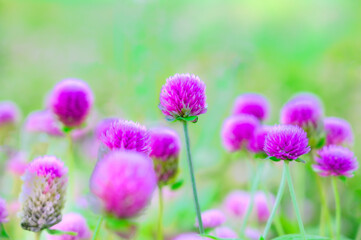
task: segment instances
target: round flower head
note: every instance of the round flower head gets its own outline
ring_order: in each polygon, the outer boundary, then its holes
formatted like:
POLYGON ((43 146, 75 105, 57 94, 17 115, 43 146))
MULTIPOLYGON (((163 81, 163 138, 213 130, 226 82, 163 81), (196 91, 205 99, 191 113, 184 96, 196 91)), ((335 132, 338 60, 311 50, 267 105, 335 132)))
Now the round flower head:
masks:
MULTIPOLYGON (((194 116, 198 116, 207 112, 206 96, 205 91, 206 87, 204 83, 200 80, 198 76, 187 74, 176 74, 168 78, 165 85, 163 85, 160 95, 160 103, 159 107, 162 112, 168 120, 175 120, 179 117, 185 118, 194 116)), ((197 122, 197 119, 193 120, 197 122)))
POLYGON ((316 105, 321 109, 323 109, 323 105, 322 102, 318 96, 312 93, 306 92, 302 92, 297 94, 296 94, 288 101, 291 102, 304 101, 308 101, 312 102, 316 105))
POLYGON ((60 235, 48 235, 47 238, 49 240, 83 240, 90 239, 91 235, 91 233, 84 218, 84 217, 77 213, 69 213, 64 215, 62 221, 51 228, 54 229, 59 230, 67 232, 74 232, 78 234, 76 236, 66 235, 68 234, 60 235))
POLYGON ((140 124, 129 121, 122 120, 118 120, 111 123, 107 130, 103 131, 103 133, 101 137, 101 141, 111 150, 120 149, 128 150, 132 150, 148 154, 150 150, 149 143, 149 134, 146 128, 140 124))
POLYGON ((249 143, 248 150, 255 153, 263 152, 264 145, 265 139, 267 135, 270 128, 269 126, 261 126, 254 132, 254 136, 253 137, 250 141, 249 143))
POLYGON ((247 114, 255 116, 255 117, 261 121, 265 120, 268 116, 269 112, 269 104, 267 100, 263 95, 252 93, 248 93, 240 96, 236 98, 233 108, 233 113, 234 115, 243 114, 247 114))
POLYGON ((240 150, 248 145, 250 140, 254 137, 254 133, 259 126, 259 121, 253 115, 247 115, 243 114, 245 115, 240 115, 232 116, 226 119, 223 125, 221 133, 222 141, 223 145, 228 151, 232 152, 240 150))
POLYGON ((173 130, 166 128, 157 128, 150 131, 150 145, 151 151, 149 156, 153 159, 154 165, 155 170, 159 184, 165 184, 172 180, 176 175, 178 167, 178 162, 180 147, 180 140, 178 134, 173 130))
POLYGON ((60 128, 59 124, 52 112, 51 112, 47 110, 43 111, 37 111, 30 114, 27 118, 25 125, 25 130, 29 132, 45 133, 54 136, 62 136, 64 135, 60 128))
POLYGON ((211 238, 203 237, 195 233, 184 233, 182 234, 181 234, 172 239, 173 240, 207 240, 211 238))
POLYGON ((18 108, 13 102, 9 101, 2 101, 4 102, 0 102, 0 126, 2 126, 8 124, 12 124, 16 123, 19 119, 19 115, 20 115, 18 108))
POLYGON ((259 222, 266 222, 268 219, 271 211, 270 206, 273 206, 274 200, 273 194, 268 196, 263 192, 257 192, 255 195, 255 200, 254 198, 255 204, 255 209, 257 218, 259 222))
POLYGON ((246 228, 245 233, 245 237, 246 235, 247 239, 254 240, 258 240, 260 238, 261 234, 262 233, 258 230, 251 228, 246 228))
POLYGON ((326 145, 341 145, 345 144, 350 145, 353 143, 353 135, 352 131, 351 126, 346 120, 340 118, 334 117, 328 117, 324 119, 324 126, 326 134, 326 145))
POLYGON ((59 119, 65 126, 70 127, 77 127, 81 125, 85 120, 93 104, 93 94, 91 90, 87 84, 83 81, 76 79, 66 79, 56 84, 50 96, 49 103, 52 110, 59 119))
POLYGON ((90 183, 91 190, 101 201, 106 212, 114 215, 119 218, 131 218, 137 216, 147 205, 151 197, 156 185, 156 178, 151 158, 150 160, 146 155, 135 152, 129 151, 112 151, 103 158, 95 167, 90 183))
POLYGON ((235 217, 241 218, 245 215, 249 205, 250 199, 250 197, 248 193, 243 191, 233 191, 227 196, 224 202, 224 206, 228 213, 235 217))
POLYGON ((224 238, 229 239, 227 238, 233 239, 237 239, 238 237, 237 233, 230 228, 228 227, 217 227, 212 231, 210 235, 220 238, 224 238))
POLYGON ((101 141, 102 136, 110 126, 111 124, 120 119, 114 118, 105 118, 99 122, 95 128, 95 135, 96 139, 101 141))
MULTIPOLYGON (((212 209, 210 210, 204 211, 201 215, 202 220, 204 228, 214 228, 219 226, 223 224, 226 220, 226 218, 224 214, 221 210, 217 209, 212 209)), ((196 226, 198 227, 198 222, 196 222, 196 226)))
POLYGON ((341 146, 336 146, 327 146, 318 151, 318 156, 315 158, 316 164, 313 165, 313 169, 317 172, 322 176, 339 176, 352 177, 354 171, 358 170, 358 163, 356 158, 353 152, 346 148, 341 146))
POLYGON ((22 204, 22 212, 20 213, 21 221, 21 227, 26 230, 37 232, 50 227, 61 221, 62 217, 61 212, 64 206, 65 200, 65 193, 68 180, 67 173, 68 169, 64 167, 64 163, 60 160, 53 156, 43 156, 35 159, 30 163, 22 179, 24 182, 20 197, 20 201, 22 204))
POLYGON ((302 155, 306 154, 310 151, 310 147, 308 145, 308 140, 306 132, 301 128, 297 126, 289 125, 277 125, 270 129, 268 134, 265 139, 264 150, 268 156, 271 156, 283 160, 294 160, 302 155))
POLYGON ((28 165, 27 160, 26 162, 26 157, 24 153, 19 152, 19 153, 14 154, 8 161, 7 166, 7 170, 13 174, 17 176, 22 176, 24 173, 28 165))
POLYGON ((8 212, 6 207, 6 203, 4 199, 0 198, 0 224, 4 223, 8 221, 8 212))

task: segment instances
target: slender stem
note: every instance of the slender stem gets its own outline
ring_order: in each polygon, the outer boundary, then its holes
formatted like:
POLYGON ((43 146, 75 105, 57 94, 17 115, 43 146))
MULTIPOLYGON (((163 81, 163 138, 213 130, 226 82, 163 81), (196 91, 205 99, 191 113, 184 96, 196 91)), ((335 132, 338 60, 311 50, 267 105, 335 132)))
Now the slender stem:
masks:
POLYGON ((340 219, 341 221, 341 215, 340 200, 338 191, 337 186, 336 178, 334 176, 332 179, 332 185, 334 193, 335 202, 336 216, 336 239, 339 240, 340 238, 340 231, 341 225, 340 219))
POLYGON ((286 167, 284 164, 282 176, 280 184, 276 198, 274 205, 265 227, 263 235, 263 238, 266 239, 268 232, 270 229, 271 225, 276 213, 278 207, 282 198, 284 190, 286 177, 286 167))
POLYGON ((361 240, 361 223, 360 223, 357 233, 355 240, 361 240))
POLYGON ((37 232, 35 234, 35 240, 40 240, 41 238, 41 231, 37 232))
POLYGON ((74 170, 75 172, 74 165, 74 157, 73 146, 73 142, 71 134, 71 131, 66 134, 67 135, 68 145, 68 159, 67 163, 68 167, 68 174, 69 178, 68 189, 69 187, 68 195, 70 195, 71 199, 75 200, 75 191, 74 187, 75 185, 75 181, 74 176, 75 178, 74 170))
POLYGON ((164 206, 163 201, 162 186, 158 186, 159 200, 159 210, 158 221, 158 225, 157 240, 163 240, 163 208, 164 210, 163 204, 164 206))
POLYGON ((201 213, 199 204, 196 186, 196 183, 194 174, 193 165, 191 157, 190 144, 188 130, 188 126, 186 121, 183 121, 184 132, 185 136, 186 145, 187 153, 188 165, 191 179, 193 194, 195 207, 198 221, 199 230, 200 234, 204 234, 204 230, 202 221, 201 217, 201 213))
POLYGON ((100 231, 101 226, 104 218, 102 217, 104 216, 100 216, 97 223, 96 227, 93 234, 92 240, 97 240, 98 235, 100 231))

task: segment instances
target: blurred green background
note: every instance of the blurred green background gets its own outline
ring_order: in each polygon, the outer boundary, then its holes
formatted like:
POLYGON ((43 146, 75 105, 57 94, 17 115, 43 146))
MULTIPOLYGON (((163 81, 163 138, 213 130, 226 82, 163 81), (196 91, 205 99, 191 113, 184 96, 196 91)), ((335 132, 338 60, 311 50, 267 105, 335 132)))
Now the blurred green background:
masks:
MULTIPOLYGON (((0 100, 10 99, 18 103, 25 117, 31 111, 43 108, 45 95, 61 79, 69 77, 79 78, 88 82, 96 95, 95 107, 102 116, 119 116, 151 126, 165 121, 157 107, 160 89, 167 77, 176 73, 190 72, 200 76, 207 85, 208 113, 200 117, 199 123, 191 126, 193 147, 198 169, 217 164, 225 153, 221 145, 219 134, 223 119, 229 114, 233 101, 237 95, 248 91, 263 93, 270 101, 273 109, 268 124, 278 123, 279 109, 295 92, 308 91, 317 94, 324 102, 326 115, 342 117, 351 122, 355 136, 355 154, 361 157, 361 127, 359 123, 361 114, 361 1, 321 0, 233 0, 184 0, 180 1, 162 0, 0 0, 0 100)), ((354 235, 356 231, 355 227, 361 218, 361 178, 359 174, 346 183, 349 194, 344 197, 344 212, 351 220, 349 234, 354 235)))

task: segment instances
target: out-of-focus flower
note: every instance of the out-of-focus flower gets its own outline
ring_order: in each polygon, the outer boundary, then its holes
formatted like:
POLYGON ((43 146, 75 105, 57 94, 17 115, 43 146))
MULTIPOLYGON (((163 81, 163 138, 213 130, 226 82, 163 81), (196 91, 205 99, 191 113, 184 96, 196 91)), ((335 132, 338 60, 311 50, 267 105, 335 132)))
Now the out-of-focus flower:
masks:
POLYGON ((107 130, 111 125, 111 124, 120 119, 114 118, 106 118, 104 119, 103 119, 96 125, 95 130, 95 136, 97 140, 101 140, 102 136, 107 130))
POLYGON ((346 148, 341 146, 336 146, 327 146, 318 151, 318 156, 315 158, 316 164, 313 165, 313 169, 317 172, 322 176, 338 176, 353 177, 353 172, 358 169, 358 163, 356 158, 353 152, 346 148))
POLYGON ((259 222, 266 222, 268 219, 271 211, 270 207, 272 207, 274 203, 274 196, 270 194, 268 194, 268 196, 263 192, 257 192, 255 195, 254 202, 255 200, 255 207, 254 209, 256 213, 257 218, 259 222))
POLYGON ((254 240, 258 240, 260 238, 261 234, 262 233, 258 230, 251 228, 246 228, 245 233, 245 237, 246 235, 247 239, 254 240))
POLYGON ((7 222, 8 220, 8 213, 5 200, 1 198, 0 199, 0 224, 3 223, 7 222))
POLYGON ((334 117, 328 117, 324 119, 324 126, 326 134, 326 145, 344 145, 342 144, 352 145, 353 141, 353 135, 351 125, 345 120, 340 118, 334 117))
POLYGON ((153 159, 155 171, 158 179, 158 184, 164 185, 175 178, 178 168, 178 162, 180 147, 180 140, 178 134, 174 130, 167 128, 155 128, 150 131, 150 145, 151 151, 149 156, 153 159))
POLYGON ((189 74, 176 74, 168 78, 165 85, 163 85, 160 95, 160 103, 159 107, 162 112, 168 120, 175 120, 179 117, 185 118, 194 116, 198 116, 207 112, 206 96, 205 92, 206 86, 203 81, 200 80, 198 76, 193 75, 189 74))
POLYGON ((220 238, 224 238, 237 239, 238 237, 237 233, 230 228, 228 227, 222 226, 224 227, 218 227, 213 230, 210 234, 211 235, 220 238))
POLYGON ((254 93, 245 93, 247 94, 243 94, 236 98, 233 108, 233 113, 234 115, 243 114, 247 114, 255 116, 255 117, 261 121, 265 120, 268 116, 269 112, 269 104, 267 100, 263 95, 254 93))
POLYGON ((308 92, 302 92, 294 95, 289 101, 290 102, 304 101, 308 101, 312 102, 320 108, 321 108, 322 110, 323 106, 322 102, 318 96, 312 93, 308 92))
POLYGON ((62 136, 64 135, 62 131, 61 132, 60 124, 57 120, 56 118, 51 111, 47 110, 42 110, 44 111, 36 111, 32 113, 27 117, 25 125, 25 130, 29 132, 41 133, 45 133, 54 136, 62 136))
POLYGON ((67 232, 74 232, 78 234, 76 236, 66 235, 68 234, 60 235, 48 235, 47 238, 49 240, 83 240, 90 239, 91 235, 91 233, 83 216, 77 213, 69 213, 64 215, 62 221, 51 228, 54 229, 59 230, 67 232))
POLYGON ((258 128, 257 129, 254 133, 253 137, 250 141, 249 143, 248 150, 255 153, 263 152, 265 140, 266 137, 270 128, 269 126, 262 126, 258 128))
MULTIPOLYGON (((221 210, 217 209, 209 209, 211 210, 204 211, 201 215, 202 220, 204 228, 213 228, 218 227, 223 224, 226 220, 226 218, 224 214, 221 210)), ((196 225, 198 228, 198 221, 196 221, 196 225)))
POLYGON ((114 215, 119 218, 131 218, 137 216, 147 205, 151 198, 156 185, 156 178, 152 162, 146 155, 131 151, 113 151, 108 154, 97 164, 91 177, 90 186, 91 190, 101 201, 106 212, 114 215))
POLYGON ((211 239, 207 237, 203 237, 195 233, 184 233, 182 234, 181 234, 172 239, 173 240, 206 240, 211 239))
POLYGON ((22 178, 24 182, 20 197, 20 201, 22 204, 22 212, 20 213, 21 223, 21 227, 30 231, 37 232, 50 227, 61 221, 62 217, 61 212, 64 206, 65 200, 65 193, 68 180, 67 169, 62 161, 53 156, 43 156, 35 159, 30 163, 23 177, 22 178))
POLYGON ((20 114, 19 110, 16 104, 10 101, 4 101, 0 102, 0 126, 6 125, 9 124, 13 124, 17 122, 19 120, 20 114))
POLYGON ((249 205, 250 201, 250 196, 247 192, 241 191, 234 191, 230 193, 229 193, 226 198, 224 202, 224 206, 227 212, 233 216, 236 217, 241 218, 245 215, 249 205))
POLYGON ((240 150, 248 145, 250 140, 254 137, 254 133, 259 126, 259 122, 255 116, 249 115, 237 115, 227 118, 224 122, 221 133, 222 141, 223 145, 228 151, 232 152, 240 150))
POLYGON ((28 165, 25 154, 21 152, 18 152, 11 156, 7 163, 7 170, 13 174, 17 176, 22 176, 24 173, 28 165))
POLYGON ((49 100, 49 104, 52 110, 58 118, 65 126, 70 127, 79 127, 85 120, 93 104, 93 94, 91 90, 88 85, 84 81, 76 79, 66 79, 56 84, 56 85, 52 91, 49 100))
POLYGON ((271 128, 265 140, 264 149, 267 155, 280 159, 285 160, 294 160, 302 155, 306 154, 310 151, 310 147, 308 145, 308 140, 306 132, 301 128, 297 126, 289 125, 278 125, 271 128))
POLYGON ((104 131, 101 137, 101 141, 111 150, 121 149, 128 150, 132 150, 134 151, 148 154, 150 150, 150 146, 149 145, 150 141, 150 137, 148 132, 145 127, 137 123, 131 121, 119 120, 111 123, 108 129, 104 131))

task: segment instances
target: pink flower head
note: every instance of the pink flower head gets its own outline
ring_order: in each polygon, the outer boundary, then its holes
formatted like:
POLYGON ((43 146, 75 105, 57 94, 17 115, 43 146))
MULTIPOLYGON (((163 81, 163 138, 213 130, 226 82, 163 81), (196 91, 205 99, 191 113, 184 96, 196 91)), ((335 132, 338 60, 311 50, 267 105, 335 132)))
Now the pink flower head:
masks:
POLYGON ((341 145, 346 144, 351 145, 353 142, 353 135, 351 125, 345 120, 340 118, 334 117, 328 117, 324 119, 324 126, 326 133, 326 145, 341 145))
POLYGON ((122 120, 118 120, 111 123, 107 130, 103 131, 101 138, 101 140, 110 150, 121 149, 127 150, 131 150, 148 154, 150 150, 149 144, 150 142, 150 137, 148 132, 146 128, 140 124, 129 121, 122 120))
POLYGON ((250 201, 250 195, 246 192, 237 190, 230 193, 226 198, 224 202, 224 206, 227 212, 231 214, 233 216, 238 218, 242 218, 245 215, 249 205, 250 201))
POLYGON ((257 192, 255 195, 254 202, 255 200, 255 209, 257 218, 259 222, 265 222, 268 220, 270 213, 271 209, 269 208, 273 206, 275 200, 273 195, 269 194, 268 196, 263 192, 257 192))
POLYGON ((66 79, 56 84, 56 85, 52 91, 49 101, 49 105, 54 113, 63 124, 68 127, 79 127, 85 120, 93 104, 93 94, 91 90, 88 85, 84 81, 76 79, 66 79))
POLYGON ((179 235, 172 239, 175 240, 207 240, 211 238, 203 237, 195 233, 184 233, 179 235))
POLYGON ((237 239, 238 237, 237 233, 230 228, 228 227, 222 226, 224 227, 218 227, 214 229, 211 233, 211 235, 220 238, 224 238, 229 239, 227 238, 233 239, 237 239))
POLYGON ((308 142, 307 133, 303 129, 297 126, 289 125, 277 125, 272 127, 266 137, 264 146, 264 150, 268 156, 271 156, 279 159, 286 160, 294 160, 302 155, 306 154, 312 149, 308 146, 308 142))
POLYGON ((254 93, 247 93, 239 96, 235 101, 233 108, 233 115, 243 114, 247 114, 255 116, 255 117, 261 121, 265 120, 268 116, 269 112, 269 104, 267 100, 263 95, 254 93))
POLYGON ((198 116, 207 112, 206 96, 205 92, 206 86, 203 81, 200 80, 198 76, 193 75, 189 74, 176 74, 168 78, 165 85, 163 85, 160 95, 160 103, 159 107, 162 112, 166 117, 167 119, 172 121, 177 119, 179 117, 185 118, 194 116, 198 116))
POLYGON ((302 93, 295 94, 290 100, 290 102, 295 101, 293 102, 302 101, 310 101, 312 102, 320 108, 321 108, 322 110, 323 106, 322 102, 318 96, 312 93, 306 92, 300 92, 302 93))
POLYGON ((258 240, 260 238, 261 234, 261 232, 259 230, 251 228, 246 228, 245 233, 245 237, 246 235, 247 239, 254 240, 258 240))
POLYGON ((255 153, 263 152, 265 139, 267 135, 270 128, 269 126, 260 126, 254 133, 254 135, 252 139, 251 139, 249 143, 248 150, 255 153))
MULTIPOLYGON (((217 209, 209 209, 211 210, 204 211, 201 215, 202 220, 204 228, 214 228, 219 226, 223 224, 226 220, 226 218, 224 214, 221 210, 217 209)), ((196 221, 196 225, 198 228, 198 221, 196 221)))
POLYGON ((313 169, 317 172, 322 176, 341 176, 352 177, 354 171, 358 170, 358 163, 356 158, 353 152, 346 148, 345 147, 332 145, 333 146, 327 146, 318 151, 318 156, 315 158, 316 164, 313 165, 313 169))
POLYGON ((20 116, 19 110, 15 103, 14 103, 10 101, 2 101, 4 102, 0 102, 0 126, 7 124, 12 124, 16 123, 19 119, 19 114, 20 116))
POLYGON ((101 141, 102 136, 107 130, 111 125, 111 124, 120 119, 114 118, 105 118, 100 121, 95 128, 95 135, 96 139, 100 140, 101 141))
POLYGON ((90 239, 91 235, 91 233, 83 216, 77 213, 69 213, 64 215, 62 221, 51 228, 54 229, 59 230, 67 232, 74 232, 78 234, 76 236, 66 235, 68 234, 60 235, 48 235, 47 238, 49 240, 83 240, 90 239))
POLYGON ((61 129, 57 120, 53 114, 53 113, 47 110, 43 110, 45 111, 36 111, 30 114, 27 118, 25 125, 25 130, 29 132, 45 133, 54 136, 62 136, 64 135, 61 129))
POLYGON ((8 221, 8 213, 5 200, 1 198, 0 199, 0 224, 4 223, 8 221))
POLYGON ((13 174, 17 176, 22 176, 24 173, 28 165, 25 154, 21 152, 19 152, 10 157, 12 158, 10 158, 8 161, 7 166, 7 170, 13 174))
POLYGON ((137 216, 147 205, 151 197, 156 185, 156 178, 152 162, 146 155, 131 151, 112 151, 103 158, 102 161, 99 161, 94 170, 90 183, 91 190, 102 202, 106 212, 110 213, 120 218, 131 218, 137 216))
POLYGON ((255 116, 243 114, 244 115, 240 115, 232 116, 226 119, 223 124, 221 134, 223 146, 229 151, 232 152, 240 150, 248 145, 250 140, 254 137, 254 133, 259 126, 259 122, 255 116))

